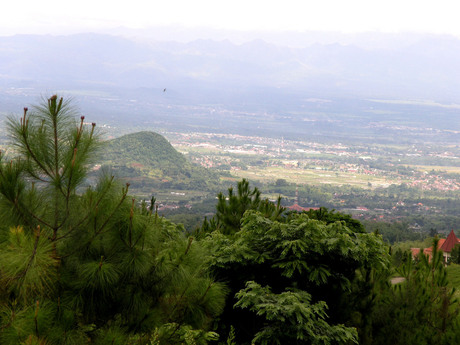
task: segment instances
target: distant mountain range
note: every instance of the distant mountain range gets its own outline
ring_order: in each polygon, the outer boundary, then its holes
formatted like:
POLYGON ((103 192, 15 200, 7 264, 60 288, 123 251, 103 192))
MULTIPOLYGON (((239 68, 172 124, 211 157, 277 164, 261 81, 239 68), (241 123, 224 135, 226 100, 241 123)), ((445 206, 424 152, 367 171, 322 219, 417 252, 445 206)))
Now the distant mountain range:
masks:
POLYGON ((162 90, 167 88, 185 98, 189 95, 195 95, 197 88, 206 91, 206 97, 219 98, 242 95, 246 92, 269 88, 315 96, 344 95, 375 98, 381 97, 431 99, 446 101, 460 101, 460 40, 452 37, 442 36, 422 36, 404 45, 397 41, 392 48, 387 38, 384 47, 375 44, 376 48, 362 47, 352 44, 313 44, 295 48, 271 44, 261 40, 256 40, 237 45, 229 41, 197 40, 185 43, 157 41, 150 42, 99 34, 78 34, 67 36, 48 36, 21 35, 0 38, 0 84, 2 88, 13 87, 42 87, 45 91, 60 88, 155 88, 162 90))

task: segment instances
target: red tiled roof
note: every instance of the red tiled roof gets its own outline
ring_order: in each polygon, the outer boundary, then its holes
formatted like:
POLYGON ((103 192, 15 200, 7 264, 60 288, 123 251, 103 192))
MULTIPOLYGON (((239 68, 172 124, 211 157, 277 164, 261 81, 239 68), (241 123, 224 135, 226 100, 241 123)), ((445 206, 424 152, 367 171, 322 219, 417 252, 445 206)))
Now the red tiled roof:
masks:
POLYGON ((443 243, 440 248, 442 251, 447 252, 451 252, 452 250, 460 241, 456 236, 453 230, 452 229, 448 236, 443 243))
POLYGON ((442 239, 439 239, 438 245, 438 249, 441 249, 442 246, 446 240, 447 239, 440 238, 442 239))
MULTIPOLYGON (((412 257, 417 257, 420 252, 420 248, 410 248, 412 255, 412 257)), ((432 253, 432 247, 428 248, 424 248, 423 250, 423 254, 428 255, 431 259, 432 253)))
POLYGON ((300 212, 304 211, 315 210, 319 210, 319 208, 317 207, 301 207, 301 206, 297 204, 293 204, 293 205, 288 207, 289 210, 292 210, 300 212))
POLYGON ((410 248, 412 255, 413 258, 417 257, 420 252, 420 248, 410 248))
MULTIPOLYGON (((423 249, 423 253, 428 256, 430 260, 431 260, 433 249, 432 247, 428 247, 430 248, 425 248, 423 249)), ((420 252, 420 248, 411 248, 412 257, 414 258, 417 257, 420 252)), ((438 249, 441 249, 446 240, 441 238, 438 242, 438 249)))

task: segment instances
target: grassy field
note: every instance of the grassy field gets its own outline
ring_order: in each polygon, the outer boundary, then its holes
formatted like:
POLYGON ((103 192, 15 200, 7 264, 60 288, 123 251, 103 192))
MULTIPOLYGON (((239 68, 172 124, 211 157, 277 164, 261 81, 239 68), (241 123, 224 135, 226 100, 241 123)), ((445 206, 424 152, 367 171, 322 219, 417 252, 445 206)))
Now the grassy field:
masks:
POLYGON ((263 182, 272 182, 278 179, 284 179, 290 182, 300 184, 314 184, 351 185, 366 188, 376 187, 380 186, 385 187, 392 183, 391 182, 383 178, 355 173, 339 172, 315 169, 300 169, 280 167, 252 167, 247 170, 236 170, 232 171, 232 174, 240 178, 246 178, 250 180, 257 180, 263 182))
POLYGON ((452 287, 454 287, 459 290, 460 293, 460 265, 454 264, 450 264, 452 265, 447 266, 448 277, 449 283, 452 287))
POLYGON ((460 166, 436 166, 418 165, 413 165, 409 168, 415 169, 422 172, 434 170, 437 171, 443 171, 449 173, 453 173, 460 174, 460 166))
POLYGON ((182 201, 184 202, 188 202, 191 200, 204 198, 209 196, 209 193, 201 191, 195 190, 155 190, 152 194, 144 196, 140 196, 139 198, 149 200, 153 194, 159 202, 164 203, 177 203, 182 201))

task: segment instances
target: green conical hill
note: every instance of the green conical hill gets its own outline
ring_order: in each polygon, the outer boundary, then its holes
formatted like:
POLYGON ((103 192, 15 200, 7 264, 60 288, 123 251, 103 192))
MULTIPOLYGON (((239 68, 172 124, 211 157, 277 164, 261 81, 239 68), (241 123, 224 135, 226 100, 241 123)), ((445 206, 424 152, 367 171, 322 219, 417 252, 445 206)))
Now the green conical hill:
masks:
POLYGON ((181 168, 187 163, 185 157, 174 149, 172 145, 161 135, 157 133, 144 131, 146 132, 140 132, 128 134, 108 142, 105 152, 104 150, 105 159, 111 160, 114 165, 130 165, 134 164, 138 167, 143 166, 152 168, 153 167, 165 170, 176 167, 181 168))
POLYGON ((173 147, 164 137, 157 133, 145 131, 129 134, 109 141, 103 151, 102 158, 102 164, 111 166, 115 174, 129 182, 156 187, 160 185, 173 188, 184 189, 206 188, 211 183, 216 183, 218 179, 216 175, 204 168, 190 164, 183 155, 174 149, 173 147))

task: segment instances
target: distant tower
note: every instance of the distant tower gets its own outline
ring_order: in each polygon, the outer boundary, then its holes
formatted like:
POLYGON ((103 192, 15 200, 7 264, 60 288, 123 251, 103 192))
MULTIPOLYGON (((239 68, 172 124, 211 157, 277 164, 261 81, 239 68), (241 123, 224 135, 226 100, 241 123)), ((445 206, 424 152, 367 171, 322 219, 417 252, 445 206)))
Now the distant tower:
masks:
POLYGON ((299 204, 298 191, 298 186, 296 185, 295 199, 295 203, 298 204, 299 204))

